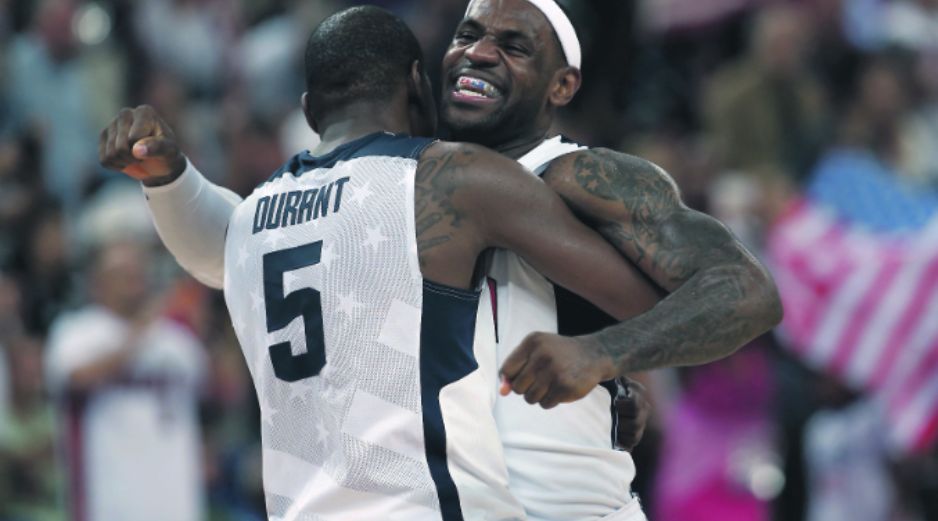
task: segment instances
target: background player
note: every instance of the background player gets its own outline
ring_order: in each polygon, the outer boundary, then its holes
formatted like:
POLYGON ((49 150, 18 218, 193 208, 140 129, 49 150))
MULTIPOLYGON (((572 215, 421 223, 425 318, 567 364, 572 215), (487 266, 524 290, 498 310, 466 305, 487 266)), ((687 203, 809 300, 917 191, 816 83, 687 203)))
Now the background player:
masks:
MULTIPOLYGON (((196 206, 209 205, 228 218, 223 277, 227 304, 260 397, 268 509, 272 516, 294 520, 312 514, 367 518, 440 519, 519 519, 525 514, 509 493, 492 415, 494 364, 479 364, 472 352, 472 336, 482 336, 492 320, 475 322, 479 292, 472 292, 479 254, 491 247, 513 248, 550 276, 619 316, 631 315, 653 302, 657 295, 613 249, 574 218, 558 197, 514 162, 476 145, 456 145, 392 133, 433 133, 436 114, 418 43, 402 22, 382 9, 365 7, 346 10, 329 18, 314 31, 307 48, 307 90, 302 101, 309 125, 323 137, 314 154, 300 153, 240 204, 208 183, 181 157, 170 130, 148 107, 123 111, 101 138, 102 163, 152 184, 171 177, 172 184, 147 191, 151 199, 170 192, 196 206)), ((602 379, 613 376, 614 366, 588 360, 581 370, 602 379)), ((475 346, 483 356, 494 356, 494 331, 475 346)))

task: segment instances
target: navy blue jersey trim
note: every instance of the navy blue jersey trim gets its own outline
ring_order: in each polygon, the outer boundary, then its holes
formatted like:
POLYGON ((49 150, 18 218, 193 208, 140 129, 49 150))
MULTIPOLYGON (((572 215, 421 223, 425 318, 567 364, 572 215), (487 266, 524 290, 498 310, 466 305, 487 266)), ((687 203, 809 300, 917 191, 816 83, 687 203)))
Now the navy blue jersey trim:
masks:
MULTIPOLYGON (((557 312, 558 334, 566 336, 580 336, 593 333, 617 323, 615 319, 582 297, 558 285, 554 284, 555 303, 557 312)), ((612 420, 611 437, 612 448, 617 446, 618 415, 615 405, 616 398, 619 393, 618 381, 611 380, 599 384, 609 391, 611 399, 610 412, 612 420)))
POLYGON ((440 392, 444 387, 465 377, 479 367, 472 351, 479 294, 465 290, 442 285, 424 280, 423 309, 421 326, 420 357, 421 395, 426 458, 438 495, 443 521, 464 521, 457 488, 448 470, 446 447, 446 431, 439 399, 440 392))
POLYGON ((270 182, 287 174, 298 176, 310 170, 324 168, 332 168, 339 162, 363 157, 376 156, 418 159, 426 147, 436 140, 431 138, 418 138, 384 132, 376 132, 351 141, 337 147, 329 153, 319 156, 314 156, 307 150, 293 156, 265 182, 270 182))
POLYGON ((445 296, 451 296, 455 298, 477 302, 482 290, 469 290, 446 285, 426 279, 424 279, 423 283, 425 291, 432 291, 445 296))
POLYGON ((610 405, 611 423, 610 442, 612 448, 616 448, 619 446, 617 432, 618 434, 618 427, 619 417, 615 402, 619 393, 619 384, 618 380, 611 380, 600 382, 600 385, 608 391, 610 395, 610 405))

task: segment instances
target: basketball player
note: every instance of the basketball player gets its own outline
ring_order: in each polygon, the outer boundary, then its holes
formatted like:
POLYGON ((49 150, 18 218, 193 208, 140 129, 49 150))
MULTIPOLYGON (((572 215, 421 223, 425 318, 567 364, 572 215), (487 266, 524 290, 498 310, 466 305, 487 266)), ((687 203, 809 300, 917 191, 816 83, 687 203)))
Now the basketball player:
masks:
POLYGON ((779 322, 782 309, 771 277, 720 222, 684 206, 672 178, 655 165, 627 154, 581 146, 550 134, 555 111, 570 102, 580 86, 581 51, 577 34, 567 14, 552 0, 472 0, 444 58, 441 120, 451 138, 483 144, 515 159, 544 180, 584 220, 670 294, 649 312, 591 334, 562 340, 545 333, 528 336, 532 331, 571 333, 564 314, 579 305, 513 253, 497 251, 491 273, 497 284, 498 359, 515 395, 496 401, 495 414, 504 446, 511 486, 532 520, 609 519, 636 521, 645 518, 628 491, 635 471, 630 454, 612 450, 608 434, 615 419, 609 414, 610 393, 582 375, 558 373, 551 359, 576 343, 597 342, 623 374, 660 367, 697 364, 725 356, 779 322), (586 398, 548 411, 528 404, 537 402, 548 408, 585 391, 586 398))
MULTIPOLYGON (((261 403, 265 490, 269 514, 276 519, 525 519, 524 509, 510 494, 492 411, 496 362, 478 360, 495 355, 493 320, 478 321, 477 258, 492 247, 512 249, 545 274, 618 316, 630 316, 658 297, 613 248, 574 218, 557 196, 515 162, 481 147, 409 137, 434 132, 436 112, 417 41, 400 19, 379 8, 361 6, 331 16, 311 34, 306 53, 307 92, 303 97, 304 114, 323 140, 313 152, 299 153, 241 203, 208 184, 179 152, 171 132, 148 107, 124 111, 101 136, 101 162, 152 185, 171 183, 146 190, 151 201, 175 191, 176 209, 154 202, 154 214, 169 210, 177 220, 168 231, 166 214, 156 216, 160 233, 169 244, 187 217, 187 206, 214 206, 227 221, 227 237, 207 236, 206 241, 221 240, 225 297, 261 403)), ((563 359, 588 379, 609 379, 616 370, 594 344, 584 345, 563 359)))

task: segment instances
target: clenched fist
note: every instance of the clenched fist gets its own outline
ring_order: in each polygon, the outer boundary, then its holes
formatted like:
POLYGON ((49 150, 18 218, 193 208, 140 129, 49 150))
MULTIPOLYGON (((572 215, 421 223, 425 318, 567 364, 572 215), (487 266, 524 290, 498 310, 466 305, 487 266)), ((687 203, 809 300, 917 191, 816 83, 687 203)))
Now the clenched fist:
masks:
POLYGON ((186 159, 180 150, 172 130, 159 116, 153 107, 145 104, 132 109, 123 108, 107 128, 101 132, 99 143, 99 162, 106 168, 120 171, 150 186, 166 184, 179 177, 186 168, 186 159))
POLYGON ((617 370, 610 356, 603 352, 600 346, 584 337, 568 337, 545 333, 529 334, 504 362, 501 370, 503 381, 500 391, 503 396, 512 391, 524 395, 526 402, 533 404, 538 403, 547 410, 559 404, 578 400, 590 392, 601 382, 615 377, 617 370))

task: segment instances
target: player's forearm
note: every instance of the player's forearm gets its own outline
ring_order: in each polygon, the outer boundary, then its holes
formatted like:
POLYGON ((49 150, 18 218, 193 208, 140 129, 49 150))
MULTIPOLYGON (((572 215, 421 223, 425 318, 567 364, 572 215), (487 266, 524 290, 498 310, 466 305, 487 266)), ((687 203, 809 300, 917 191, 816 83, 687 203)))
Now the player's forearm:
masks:
POLYGON ((228 220, 241 198, 229 190, 213 184, 204 178, 191 163, 179 178, 164 186, 143 187, 158 232, 165 245, 184 269, 206 285, 216 288, 222 288, 224 272, 224 246, 228 220))
POLYGON ((582 338, 595 343, 612 358, 620 374, 667 367, 703 364, 728 356, 745 344, 773 327, 781 320, 782 310, 777 291, 771 278, 758 263, 743 260, 737 263, 719 265, 700 270, 651 310, 641 315, 582 338))

